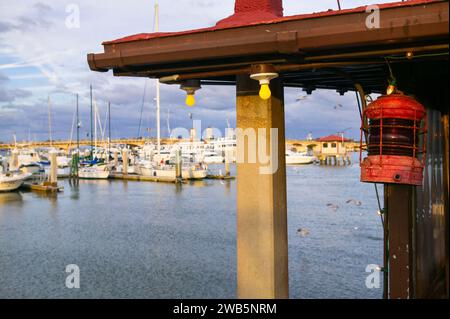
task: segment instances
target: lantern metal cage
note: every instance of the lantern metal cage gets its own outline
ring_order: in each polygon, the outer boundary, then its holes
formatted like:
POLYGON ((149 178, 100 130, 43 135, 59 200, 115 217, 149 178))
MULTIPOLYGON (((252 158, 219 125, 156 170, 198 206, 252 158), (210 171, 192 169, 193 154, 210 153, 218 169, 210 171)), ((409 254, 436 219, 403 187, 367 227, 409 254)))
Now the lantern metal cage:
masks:
POLYGON ((387 183, 414 185, 422 185, 426 156, 426 109, 413 98, 402 94, 397 93, 389 95, 384 95, 368 105, 363 112, 361 129, 360 150, 361 182, 387 183), (363 149, 363 133, 366 138, 366 147, 363 149), (363 151, 367 151, 367 156, 362 161, 363 151))

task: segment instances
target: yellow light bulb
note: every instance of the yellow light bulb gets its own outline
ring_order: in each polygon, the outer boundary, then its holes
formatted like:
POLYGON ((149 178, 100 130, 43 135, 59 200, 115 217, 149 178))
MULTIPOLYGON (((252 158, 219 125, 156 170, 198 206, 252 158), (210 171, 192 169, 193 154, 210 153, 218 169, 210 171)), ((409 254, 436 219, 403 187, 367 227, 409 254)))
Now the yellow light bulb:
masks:
POLYGON ((394 85, 389 85, 387 89, 387 95, 390 95, 395 92, 396 88, 394 85))
POLYGON ((188 94, 186 98, 186 105, 190 107, 194 106, 196 101, 195 102, 195 98, 193 94, 188 94))
POLYGON ((271 96, 271 91, 268 84, 262 84, 260 90, 259 95, 261 99, 266 100, 270 98, 271 96))

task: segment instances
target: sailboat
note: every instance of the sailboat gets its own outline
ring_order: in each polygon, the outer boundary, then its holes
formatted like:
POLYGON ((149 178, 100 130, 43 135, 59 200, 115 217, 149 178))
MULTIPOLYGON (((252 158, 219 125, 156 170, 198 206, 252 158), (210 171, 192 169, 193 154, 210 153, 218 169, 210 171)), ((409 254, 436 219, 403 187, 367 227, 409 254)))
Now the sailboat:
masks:
MULTIPOLYGON (((91 112, 91 160, 85 163, 78 171, 78 175, 80 179, 108 179, 110 174, 110 165, 103 163, 98 162, 94 157, 94 147, 92 129, 93 131, 92 122, 93 109, 92 90, 92 84, 90 87, 91 112)), ((97 105, 95 105, 95 121, 97 121, 97 105)), ((95 128, 95 146, 97 143, 97 131, 95 128)), ((97 124, 95 124, 96 129, 97 124)))
MULTIPOLYGON (((175 180, 177 178, 176 173, 176 165, 174 159, 175 157, 173 152, 179 150, 173 148, 171 154, 168 154, 162 150, 161 143, 160 111, 160 83, 157 79, 156 86, 156 115, 157 137, 156 154, 153 155, 153 161, 144 160, 138 165, 137 170, 142 176, 148 176, 157 177, 161 179, 175 180)), ((204 179, 207 175, 206 165, 202 163, 192 162, 191 159, 184 159, 181 170, 182 179, 204 179)), ((155 32, 159 32, 159 6, 157 2, 155 5, 155 32)), ((170 137, 169 115, 167 115, 167 124, 170 137)))

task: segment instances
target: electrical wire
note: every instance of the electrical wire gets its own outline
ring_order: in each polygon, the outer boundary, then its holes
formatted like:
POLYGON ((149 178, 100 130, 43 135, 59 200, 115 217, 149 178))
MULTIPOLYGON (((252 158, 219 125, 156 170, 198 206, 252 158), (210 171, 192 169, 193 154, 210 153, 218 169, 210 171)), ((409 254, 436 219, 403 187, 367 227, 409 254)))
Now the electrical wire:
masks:
MULTIPOLYGON (((374 183, 374 187, 376 195, 378 208, 384 235, 384 241, 383 248, 384 252, 383 263, 384 263, 383 268, 383 282, 384 280, 383 289, 383 298, 387 300, 388 292, 388 274, 387 276, 388 271, 389 251, 388 242, 387 237, 388 239, 388 230, 384 216, 385 212, 381 205, 381 202, 378 189, 377 183, 374 183)), ((363 90, 359 85, 356 86, 361 88, 361 90, 356 90, 356 97, 358 108, 359 113, 361 118, 361 124, 364 120, 363 116, 362 103, 361 98, 367 99, 362 92, 359 92, 363 90), (360 98, 360 93, 363 95, 360 98)), ((364 127, 364 138, 367 146, 368 144, 368 136, 367 132, 364 127)), ((389 66, 390 71, 392 76, 392 71, 389 66)))

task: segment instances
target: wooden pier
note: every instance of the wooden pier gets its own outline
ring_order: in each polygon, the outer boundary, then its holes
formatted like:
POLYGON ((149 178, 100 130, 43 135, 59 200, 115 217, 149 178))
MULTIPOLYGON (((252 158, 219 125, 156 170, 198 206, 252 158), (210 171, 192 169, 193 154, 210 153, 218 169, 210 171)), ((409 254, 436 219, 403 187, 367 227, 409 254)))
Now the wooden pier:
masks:
POLYGON ((123 180, 132 181, 137 181, 154 182, 171 183, 175 183, 179 181, 175 178, 164 177, 152 176, 145 176, 134 174, 133 174, 112 173, 111 173, 109 177, 111 179, 123 180))
POLYGON ((38 192, 53 193, 57 193, 63 191, 64 187, 58 185, 53 183, 43 182, 45 183, 30 183, 26 182, 20 187, 25 190, 38 192))

